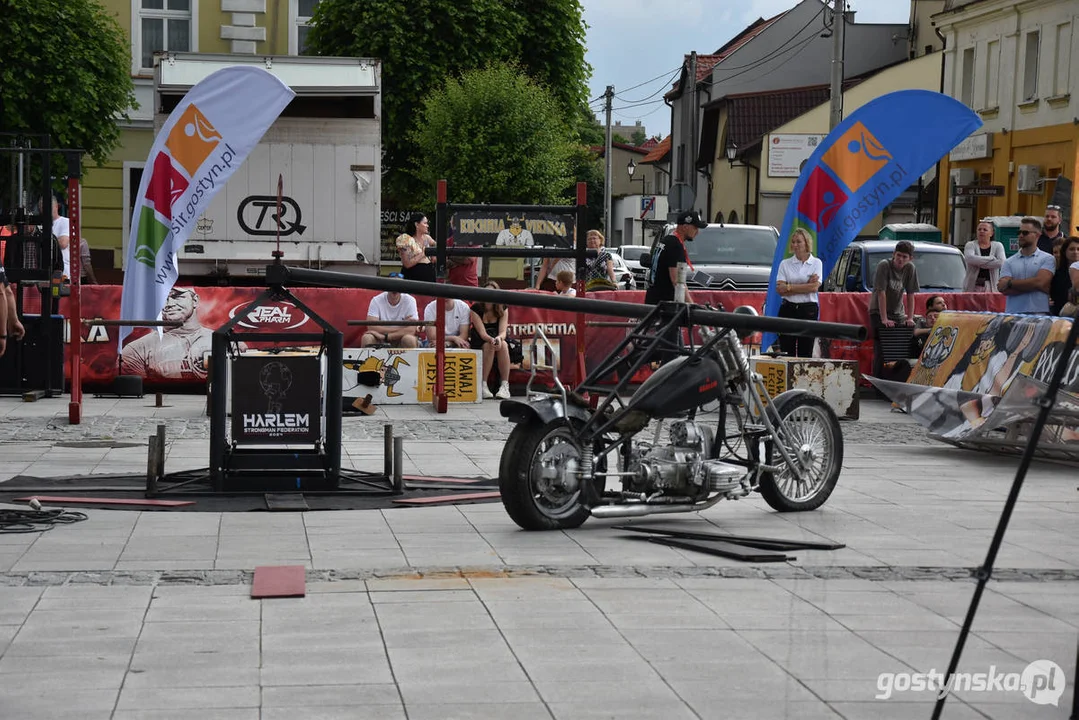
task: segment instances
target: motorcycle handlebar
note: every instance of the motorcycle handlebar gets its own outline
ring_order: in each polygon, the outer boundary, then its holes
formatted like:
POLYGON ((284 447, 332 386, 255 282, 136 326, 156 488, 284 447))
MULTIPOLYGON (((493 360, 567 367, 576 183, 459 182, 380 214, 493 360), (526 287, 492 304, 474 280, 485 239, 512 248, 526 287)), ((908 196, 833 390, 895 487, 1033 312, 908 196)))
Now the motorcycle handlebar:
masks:
MULTIPOLYGON (((294 267, 285 265, 271 264, 266 268, 266 281, 269 286, 301 285, 339 287, 410 293, 431 297, 441 297, 477 302, 489 302, 506 305, 636 319, 644 318, 657 307, 652 305, 497 289, 473 287, 294 267)), ((732 313, 712 310, 699 306, 691 306, 691 312, 687 314, 687 325, 707 325, 748 332, 774 332, 778 334, 864 341, 867 335, 866 326, 732 313)), ((660 303, 661 312, 666 305, 672 315, 682 304, 660 303)))

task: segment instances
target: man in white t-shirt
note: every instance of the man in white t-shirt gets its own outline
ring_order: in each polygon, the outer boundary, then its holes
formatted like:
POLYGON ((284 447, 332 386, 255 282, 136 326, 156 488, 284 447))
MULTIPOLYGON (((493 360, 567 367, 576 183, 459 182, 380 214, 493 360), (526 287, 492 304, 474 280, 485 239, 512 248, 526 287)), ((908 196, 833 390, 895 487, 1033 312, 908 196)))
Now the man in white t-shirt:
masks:
MULTIPOLYGON (((470 309, 464 301, 457 299, 446 299, 445 319, 446 347, 469 348, 470 314, 470 309)), ((437 300, 433 300, 424 308, 424 322, 432 322, 436 320, 437 306, 437 300)), ((432 326, 426 326, 425 328, 428 339, 433 340, 436 335, 436 329, 432 326)))
POLYGON ((373 298, 370 303, 367 318, 369 322, 386 321, 415 321, 416 325, 396 326, 369 326, 361 340, 361 346, 365 347, 373 345, 388 344, 395 347, 414 348, 418 346, 416 335, 418 323, 417 303, 412 295, 396 292, 383 292, 373 298))
POLYGON ((60 215, 58 201, 54 195, 52 198, 52 216, 53 220, 51 233, 56 237, 62 252, 63 262, 63 276, 70 278, 70 257, 69 253, 70 241, 70 223, 69 218, 60 215))

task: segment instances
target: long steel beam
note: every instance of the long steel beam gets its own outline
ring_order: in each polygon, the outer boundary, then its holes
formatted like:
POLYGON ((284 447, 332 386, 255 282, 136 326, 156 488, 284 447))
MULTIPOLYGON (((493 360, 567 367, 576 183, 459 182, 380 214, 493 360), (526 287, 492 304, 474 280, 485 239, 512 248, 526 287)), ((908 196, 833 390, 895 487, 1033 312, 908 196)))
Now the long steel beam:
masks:
MULTIPOLYGON (((406 293, 532 308, 637 319, 645 317, 654 309, 652 305, 497 289, 472 287, 303 268, 272 264, 266 268, 266 282, 272 286, 315 286, 353 288, 406 293)), ((865 340, 868 332, 864 326, 733 313, 693 306, 686 324, 732 328, 736 331, 755 332, 773 332, 779 334, 838 339, 865 340)))

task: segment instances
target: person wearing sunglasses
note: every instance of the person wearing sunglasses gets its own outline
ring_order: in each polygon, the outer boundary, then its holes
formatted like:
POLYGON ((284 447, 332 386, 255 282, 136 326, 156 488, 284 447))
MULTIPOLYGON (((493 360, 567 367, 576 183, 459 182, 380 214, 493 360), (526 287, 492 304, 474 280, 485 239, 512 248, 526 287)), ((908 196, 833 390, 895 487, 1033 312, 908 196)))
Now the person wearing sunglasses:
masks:
POLYGON ((1042 224, 1037 218, 1025 217, 1021 221, 1021 227, 1018 238, 1019 251, 1006 259, 1000 272, 997 290, 1006 295, 1006 312, 1014 314, 1032 314, 1047 315, 1050 309, 1049 292, 1056 266, 1053 255, 1038 248, 1038 238, 1042 231, 1042 224))
POLYGON ((1062 243, 1066 236, 1061 227, 1062 219, 1062 210, 1060 206, 1049 204, 1044 215, 1041 232, 1037 239, 1037 245, 1038 249, 1053 255, 1054 246, 1062 243))

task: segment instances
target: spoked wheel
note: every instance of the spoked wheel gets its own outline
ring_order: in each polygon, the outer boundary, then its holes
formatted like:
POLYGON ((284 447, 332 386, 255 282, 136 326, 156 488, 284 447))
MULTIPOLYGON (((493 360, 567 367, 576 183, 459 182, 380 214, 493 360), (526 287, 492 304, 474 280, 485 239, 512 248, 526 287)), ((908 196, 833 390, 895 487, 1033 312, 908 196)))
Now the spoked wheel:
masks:
POLYGON ((512 519, 524 530, 545 530, 577 528, 591 515, 583 502, 581 480, 578 476, 582 455, 581 448, 573 427, 562 419, 546 424, 535 422, 519 423, 512 431, 504 448, 500 464, 499 487, 504 507, 512 519))
POLYGON ((778 398, 769 408, 770 419, 778 426, 780 435, 789 454, 801 459, 804 470, 801 482, 794 470, 785 464, 782 456, 773 444, 769 444, 767 456, 768 464, 785 466, 777 473, 763 473, 759 488, 762 496, 773 509, 782 512, 815 510, 827 500, 837 483, 843 460, 843 439, 838 419, 830 406, 822 398, 804 393, 778 398))

